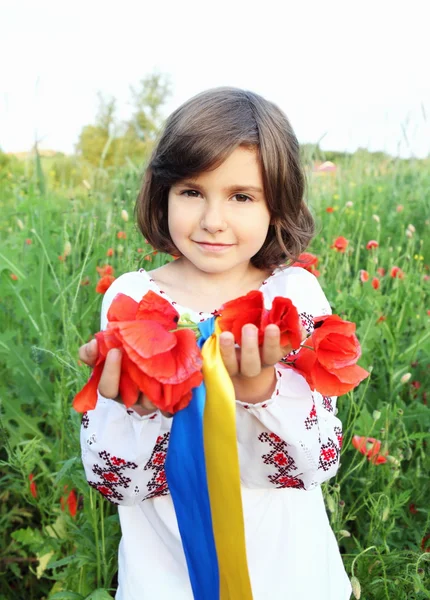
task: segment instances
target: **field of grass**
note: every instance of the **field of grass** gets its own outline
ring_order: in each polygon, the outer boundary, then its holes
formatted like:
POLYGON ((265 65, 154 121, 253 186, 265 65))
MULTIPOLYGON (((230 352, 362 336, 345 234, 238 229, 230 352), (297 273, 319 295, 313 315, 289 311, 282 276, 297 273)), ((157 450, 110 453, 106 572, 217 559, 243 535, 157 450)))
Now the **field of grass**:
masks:
MULTIPOLYGON (((153 252, 137 232, 131 215, 141 176, 136 169, 91 174, 80 186, 68 187, 65 181, 54 189, 38 161, 30 174, 3 171, 0 180, 0 325, 0 600, 101 600, 114 597, 119 526, 115 508, 87 485, 80 460, 79 438, 80 416, 70 407, 74 394, 84 385, 89 371, 77 361, 77 349, 98 330, 102 295, 95 290, 100 276, 96 268, 109 263, 117 275, 137 268, 158 266, 167 258, 153 252)), ((318 232, 309 250, 318 257, 319 280, 335 313, 355 322, 363 351, 359 364, 372 373, 354 392, 341 397, 337 403, 345 434, 339 475, 324 486, 327 508, 349 576, 353 577, 355 597, 367 600, 422 600, 430 598, 430 413, 429 402, 430 360, 429 303, 430 265, 430 161, 364 161, 353 156, 339 165, 336 174, 309 175, 309 202, 318 224, 318 232), (352 446, 352 437, 358 435, 381 440, 379 455, 387 460, 369 460, 352 446), (341 236, 349 242, 343 252, 331 246, 341 236)))

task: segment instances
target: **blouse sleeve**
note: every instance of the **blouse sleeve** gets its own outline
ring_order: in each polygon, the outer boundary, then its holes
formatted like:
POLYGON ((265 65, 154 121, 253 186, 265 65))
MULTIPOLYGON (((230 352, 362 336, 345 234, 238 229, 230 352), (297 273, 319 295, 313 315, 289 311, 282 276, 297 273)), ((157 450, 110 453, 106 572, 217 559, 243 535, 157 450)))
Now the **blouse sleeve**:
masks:
MULTIPOLYGON (((159 410, 149 415, 141 416, 132 409, 128 409, 121 403, 105 398, 99 394, 96 408, 83 414, 80 437, 82 461, 88 483, 114 504, 131 505, 143 500, 168 493, 164 470, 164 464, 170 432, 171 420, 164 417, 159 410)), ((106 293, 103 302, 101 316, 101 328, 105 330, 107 323, 107 311, 115 295, 121 291, 139 301, 146 292, 145 281, 138 273, 128 273, 115 280, 106 293)))
MULTIPOLYGON (((338 469, 342 439, 342 426, 340 421, 335 415, 336 397, 323 396, 318 392, 312 392, 305 379, 292 369, 286 367, 279 363, 276 367, 277 384, 272 397, 266 401, 255 405, 237 400, 237 419, 238 441, 242 483, 246 486, 256 488, 270 487, 277 488, 292 487, 300 489, 311 489, 334 476, 338 469)), ((331 309, 317 279, 309 273, 300 268, 305 275, 300 274, 301 288, 307 290, 305 302, 298 300, 294 303, 298 307, 303 324, 310 334, 313 327, 311 318, 325 314, 331 314, 331 309)))

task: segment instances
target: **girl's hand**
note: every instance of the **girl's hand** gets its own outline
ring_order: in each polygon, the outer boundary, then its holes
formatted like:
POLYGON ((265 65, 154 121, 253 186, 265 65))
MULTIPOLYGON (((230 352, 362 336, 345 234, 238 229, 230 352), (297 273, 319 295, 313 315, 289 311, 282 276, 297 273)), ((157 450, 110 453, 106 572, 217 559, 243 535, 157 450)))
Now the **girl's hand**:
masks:
MULTIPOLYGON (((101 395, 107 398, 122 402, 119 393, 119 385, 121 370, 121 362, 122 354, 119 349, 113 349, 108 352, 100 380, 98 389, 101 395)), ((97 340, 94 339, 79 348, 79 356, 80 360, 89 366, 94 368, 98 355, 98 347, 97 340)), ((132 408, 142 416, 152 413, 157 409, 144 394, 141 394, 137 402, 132 408)), ((162 412, 166 416, 171 416, 170 414, 162 412)))
MULTIPOLYGON (((269 399, 273 393, 276 386, 276 376, 274 366, 294 349, 290 346, 280 347, 280 330, 277 325, 271 324, 266 327, 262 349, 258 345, 258 328, 252 324, 247 324, 242 329, 242 337, 240 349, 235 348, 234 334, 230 332, 221 332, 220 337, 220 350, 224 363, 233 383, 237 399, 250 403, 257 403, 269 399)), ((302 341, 309 335, 302 326, 302 341)))

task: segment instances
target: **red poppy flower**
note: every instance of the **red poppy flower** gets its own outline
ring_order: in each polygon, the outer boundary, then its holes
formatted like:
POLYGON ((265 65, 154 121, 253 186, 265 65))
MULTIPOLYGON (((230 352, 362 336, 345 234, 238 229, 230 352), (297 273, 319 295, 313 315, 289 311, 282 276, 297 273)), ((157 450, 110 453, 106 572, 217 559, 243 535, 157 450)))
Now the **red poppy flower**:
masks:
POLYGON ((26 245, 31 245, 32 243, 32 239, 28 238, 25 240, 26 245))
POLYGON ((376 290, 379 289, 380 285, 380 281, 377 277, 373 277, 371 283, 372 287, 376 290))
POLYGON ((99 293, 104 294, 109 288, 115 279, 115 277, 111 275, 104 275, 98 282, 96 288, 96 292, 99 293))
POLYGON ((109 248, 107 251, 106 255, 109 257, 113 256, 114 252, 113 248, 109 248))
POLYGON ((353 447, 368 458, 368 460, 374 464, 382 464, 387 462, 388 453, 382 454, 380 453, 381 445, 381 441, 374 438, 355 435, 352 439, 352 443, 353 447))
POLYGON ((30 491, 33 497, 36 498, 37 498, 37 489, 36 484, 34 481, 34 476, 33 474, 29 474, 30 486, 30 491))
POLYGON ((337 315, 329 315, 314 318, 315 330, 297 355, 290 355, 287 360, 292 357, 292 368, 303 375, 311 388, 316 390, 322 394, 339 396, 346 393, 354 388, 370 374, 366 370, 355 364, 361 355, 361 348, 355 333, 356 327, 354 323, 342 319, 337 315))
POLYGON ((348 247, 349 242, 345 237, 341 236, 338 236, 330 247, 331 248, 341 253, 345 252, 347 247, 348 247))
POLYGON ((430 534, 428 534, 424 536, 421 541, 421 550, 426 553, 430 552, 430 545, 427 545, 428 540, 430 540, 430 534))
POLYGON ((304 252, 299 255, 299 260, 305 262, 294 262, 291 266, 297 267, 301 267, 315 275, 317 277, 321 274, 316 268, 318 264, 319 260, 317 256, 311 253, 304 252))
POLYGON ((376 270, 377 272, 380 276, 384 276, 386 274, 386 270, 384 268, 380 267, 379 266, 376 270))
POLYGON ((88 276, 85 277, 85 278, 81 280, 80 285, 82 286, 86 286, 90 284, 90 280, 88 276))
POLYGON ((360 279, 363 283, 368 281, 369 277, 369 273, 365 270, 361 269, 363 270, 360 270, 360 279))
MULTIPOLYGON (((75 490, 72 489, 67 496, 61 496, 60 501, 61 510, 64 511, 67 504, 71 517, 75 517, 77 513, 77 508, 78 502, 75 490)), ((64 486, 64 490, 67 494, 68 485, 64 486)))
POLYGON ((299 316, 296 308, 290 299, 277 296, 273 301, 270 311, 264 308, 264 297, 261 291, 253 290, 246 295, 226 303, 221 307, 218 321, 221 331, 232 331, 237 344, 241 345, 242 331, 243 326, 250 323, 258 327, 258 335, 259 345, 262 345, 264 338, 264 331, 268 324, 275 324, 279 326, 281 334, 281 346, 291 345, 293 349, 298 348, 302 340, 299 316))
POLYGON ((99 268, 97 265, 96 269, 100 276, 102 277, 108 275, 113 275, 114 273, 114 269, 111 265, 107 264, 99 268))
POLYGON ((126 239, 127 236, 125 232, 123 231, 119 231, 117 234, 117 238, 120 239, 126 239))
POLYGON ((395 266, 394 266, 391 268, 390 275, 393 279, 394 278, 404 279, 405 275, 403 271, 399 267, 395 266))
POLYGON ((366 249, 371 250, 369 249, 377 248, 379 247, 379 243, 375 240, 370 240, 366 245, 366 249))
POLYGON ((124 294, 118 294, 114 299, 108 311, 108 325, 106 330, 96 334, 99 350, 99 356, 89 381, 75 397, 73 405, 78 412, 94 409, 97 401, 97 391, 107 352, 113 348, 120 348, 122 352, 121 374, 119 391, 125 406, 129 407, 136 403, 141 392, 146 394, 152 403, 163 411, 173 413, 185 407, 191 399, 193 388, 198 386, 202 380, 202 360, 194 332, 189 329, 176 329, 179 315, 170 303, 150 290, 139 303, 124 294))
POLYGON ((16 274, 12 273, 11 272, 10 277, 11 279, 15 281, 18 280, 18 276, 16 274))
POLYGON ((334 212, 334 208, 332 207, 327 207, 326 210, 327 213, 332 213, 334 212))
POLYGON ((411 503, 409 506, 409 512, 414 515, 418 513, 418 512, 414 503, 411 503))

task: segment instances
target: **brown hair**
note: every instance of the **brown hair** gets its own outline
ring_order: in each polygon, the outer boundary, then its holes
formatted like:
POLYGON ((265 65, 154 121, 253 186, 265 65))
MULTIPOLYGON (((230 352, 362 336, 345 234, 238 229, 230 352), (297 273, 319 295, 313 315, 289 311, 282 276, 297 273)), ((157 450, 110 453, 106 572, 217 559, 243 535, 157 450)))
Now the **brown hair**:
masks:
POLYGON ((271 218, 271 222, 265 242, 260 250, 251 260, 254 266, 261 269, 272 268, 286 262, 295 262, 308 245, 315 232, 314 220, 304 200, 305 186, 305 177, 300 158, 298 141, 286 116, 277 106, 255 93, 231 87, 222 87, 203 92, 192 98, 171 114, 155 147, 145 174, 143 185, 136 202, 136 216, 138 225, 143 235, 154 248, 162 252, 178 254, 169 234, 167 212, 169 190, 172 185, 183 179, 217 167, 239 146, 256 147, 262 167, 265 196, 271 218))

